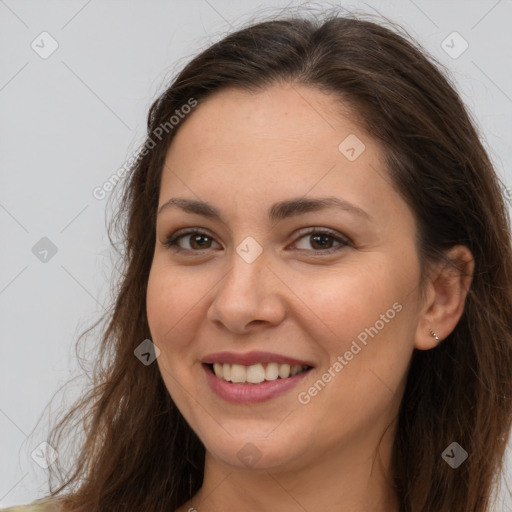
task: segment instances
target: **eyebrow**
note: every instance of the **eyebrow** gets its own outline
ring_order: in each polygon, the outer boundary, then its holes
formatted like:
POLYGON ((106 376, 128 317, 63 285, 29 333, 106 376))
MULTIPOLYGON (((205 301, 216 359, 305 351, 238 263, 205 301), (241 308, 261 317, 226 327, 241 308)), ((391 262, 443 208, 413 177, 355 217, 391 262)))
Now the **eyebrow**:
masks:
MULTIPOLYGON (((370 221, 374 220, 366 211, 355 205, 345 200, 334 197, 308 198, 301 197, 293 199, 277 202, 269 209, 268 216, 270 220, 276 222, 290 217, 304 214, 310 212, 322 210, 328 208, 337 208, 359 216, 370 221)), ((204 216, 205 217, 225 223, 219 210, 211 204, 203 201, 184 198, 171 198, 158 209, 158 214, 170 208, 177 207, 186 212, 204 216)))

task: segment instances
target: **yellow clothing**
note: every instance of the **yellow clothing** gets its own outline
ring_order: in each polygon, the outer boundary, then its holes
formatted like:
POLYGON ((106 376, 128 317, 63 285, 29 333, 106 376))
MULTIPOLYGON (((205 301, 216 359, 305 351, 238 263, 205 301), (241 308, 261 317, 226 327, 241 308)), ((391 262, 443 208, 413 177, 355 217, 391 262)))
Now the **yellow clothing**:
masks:
POLYGON ((58 502, 54 499, 48 498, 44 498, 46 499, 36 501, 32 503, 27 505, 13 506, 8 508, 4 508, 0 509, 0 512, 62 512, 58 502))

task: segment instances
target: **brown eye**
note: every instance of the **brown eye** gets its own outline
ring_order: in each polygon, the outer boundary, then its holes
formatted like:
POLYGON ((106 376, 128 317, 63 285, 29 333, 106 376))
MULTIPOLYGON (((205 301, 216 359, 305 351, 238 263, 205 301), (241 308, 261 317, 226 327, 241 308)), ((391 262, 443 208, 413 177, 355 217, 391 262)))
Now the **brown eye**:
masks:
POLYGON ((176 233, 168 237, 164 245, 167 247, 177 251, 193 251, 195 252, 203 250, 210 249, 211 245, 214 240, 209 234, 201 231, 189 231, 176 234, 176 233), (183 238, 190 247, 183 247, 180 243, 183 238))
POLYGON ((334 241, 332 236, 324 234, 319 234, 317 235, 311 235, 310 238, 312 245, 318 245, 318 247, 313 247, 316 249, 323 249, 327 248, 327 249, 331 248, 334 241))
POLYGON ((190 243, 190 244, 193 249, 197 249, 201 250, 202 249, 209 248, 209 244, 210 246, 212 241, 207 235, 199 234, 195 234, 197 235, 186 235, 190 237, 189 239, 190 243))
POLYGON ((298 240, 306 240, 305 247, 298 247, 299 250, 311 251, 311 247, 314 252, 318 252, 331 253, 339 250, 346 246, 352 245, 348 240, 336 233, 330 231, 314 229, 302 235, 298 240), (337 242, 337 246, 333 245, 337 242))

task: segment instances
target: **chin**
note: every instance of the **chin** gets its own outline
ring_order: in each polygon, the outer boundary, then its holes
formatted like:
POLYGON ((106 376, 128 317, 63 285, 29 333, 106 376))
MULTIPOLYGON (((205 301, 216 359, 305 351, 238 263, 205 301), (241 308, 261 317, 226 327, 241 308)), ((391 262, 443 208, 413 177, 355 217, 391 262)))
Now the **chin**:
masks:
MULTIPOLYGON (((202 441, 210 455, 222 463, 238 470, 265 470, 281 468, 291 469, 298 464, 299 453, 303 451, 297 443, 297 436, 287 435, 286 438, 280 436, 268 437, 261 435, 250 435, 246 433, 232 436, 226 433, 221 439, 210 438, 202 441)), ((247 432, 240 428, 239 432, 247 432)))

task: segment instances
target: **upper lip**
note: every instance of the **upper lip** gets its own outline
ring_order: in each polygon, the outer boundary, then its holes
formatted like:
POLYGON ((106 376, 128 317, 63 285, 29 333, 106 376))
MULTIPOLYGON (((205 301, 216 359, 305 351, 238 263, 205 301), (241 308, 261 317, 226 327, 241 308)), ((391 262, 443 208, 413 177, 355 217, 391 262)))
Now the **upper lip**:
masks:
POLYGON ((223 351, 210 354, 204 357, 202 362, 206 364, 220 363, 223 364, 238 364, 248 366, 260 363, 269 363, 273 362, 281 364, 313 366, 311 362, 294 358, 288 356, 262 351, 253 351, 244 353, 240 353, 227 351, 223 351))

